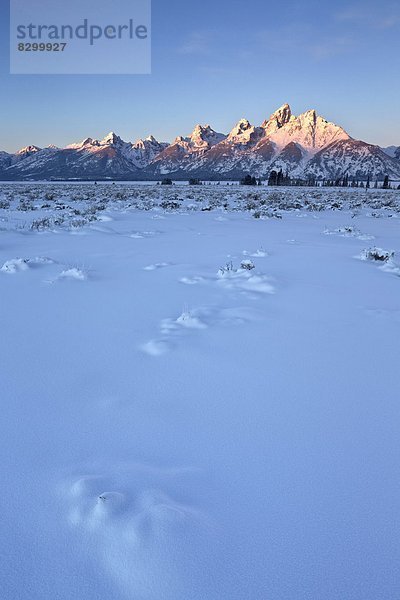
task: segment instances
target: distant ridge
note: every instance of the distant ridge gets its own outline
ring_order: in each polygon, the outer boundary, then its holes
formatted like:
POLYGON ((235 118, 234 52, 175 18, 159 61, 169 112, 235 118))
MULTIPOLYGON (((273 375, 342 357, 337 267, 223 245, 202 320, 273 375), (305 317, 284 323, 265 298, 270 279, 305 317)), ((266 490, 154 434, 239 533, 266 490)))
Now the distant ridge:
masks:
POLYGON ((170 144, 157 141, 153 136, 127 143, 112 131, 100 141, 89 137, 61 149, 51 145, 43 149, 30 145, 13 154, 0 151, 0 179, 5 180, 80 179, 84 180, 103 179, 137 180, 142 179, 159 179, 166 176, 177 179, 192 177, 207 179, 224 179, 237 178, 249 173, 257 177, 267 177, 272 170, 281 170, 291 177, 302 179, 333 179, 345 176, 358 179, 383 179, 386 174, 393 179, 400 179, 400 147, 382 148, 353 138, 340 126, 328 121, 312 109, 297 116, 293 115, 289 104, 284 104, 259 126, 252 125, 246 118, 241 118, 228 134, 218 133, 209 125, 197 125, 189 136, 179 136, 170 144))

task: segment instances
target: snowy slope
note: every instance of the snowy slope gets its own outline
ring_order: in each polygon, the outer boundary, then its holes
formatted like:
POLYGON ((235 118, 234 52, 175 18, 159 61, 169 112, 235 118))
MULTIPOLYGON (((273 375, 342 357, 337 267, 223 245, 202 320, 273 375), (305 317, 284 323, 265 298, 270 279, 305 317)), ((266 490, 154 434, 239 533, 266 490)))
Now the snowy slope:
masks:
POLYGON ((363 142, 350 139, 334 142, 316 154, 306 167, 307 172, 318 177, 329 177, 333 178, 340 177, 344 174, 358 178, 365 178, 369 175, 373 179, 383 179, 385 175, 397 179, 399 176, 399 168, 400 164, 397 160, 386 155, 380 147, 363 142))
POLYGON ((387 155, 393 158, 395 158, 400 159, 400 146, 395 146, 391 145, 393 146, 383 147, 382 149, 387 155))
POLYGON ((298 189, 262 192, 268 204, 258 204, 253 193, 234 187, 214 186, 202 191, 176 186, 177 209, 159 205, 174 193, 156 187, 100 186, 1 186, 0 191, 2 233, 0 252, 2 415, 0 422, 2 489, 0 531, 1 595, 4 600, 100 600, 250 600, 327 599, 398 600, 399 412, 398 358, 400 329, 399 288, 399 193, 298 189), (386 263, 367 259, 364 250, 374 246, 396 252, 386 263), (281 206, 281 218, 253 219, 253 207, 281 206), (98 219, 81 228, 75 221, 91 214, 98 219), (38 218, 54 219, 39 229, 38 218), (212 199, 217 209, 204 211, 212 199))
POLYGON ((289 104, 284 104, 259 126, 253 125, 243 117, 227 135, 217 132, 209 125, 197 125, 189 136, 178 136, 171 144, 161 143, 151 136, 133 143, 124 141, 112 131, 100 141, 89 137, 80 142, 72 144, 63 149, 49 147, 42 150, 35 146, 28 146, 14 155, 0 155, 0 179, 103 179, 107 178, 128 179, 152 179, 170 175, 176 178, 199 177, 204 179, 217 178, 238 178, 249 172, 258 177, 268 177, 272 169, 279 169, 293 177, 306 178, 313 173, 322 179, 331 178, 333 173, 348 173, 350 177, 370 177, 382 179, 386 175, 400 180, 399 149, 381 149, 370 144, 352 139, 343 128, 318 115, 313 108, 297 116, 293 115, 289 104))

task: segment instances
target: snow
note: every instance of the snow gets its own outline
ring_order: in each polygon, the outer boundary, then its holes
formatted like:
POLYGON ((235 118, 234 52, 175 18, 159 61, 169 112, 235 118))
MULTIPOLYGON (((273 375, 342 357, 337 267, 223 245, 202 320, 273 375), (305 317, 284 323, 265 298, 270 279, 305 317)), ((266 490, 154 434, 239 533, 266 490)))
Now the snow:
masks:
POLYGON ((2 472, 0 538, 2 599, 11 600, 78 599, 93 600, 189 600, 398 599, 399 523, 399 387, 398 368, 400 322, 399 287, 399 192, 322 189, 269 189, 245 190, 238 186, 190 186, 78 185, 1 184, 0 193, 1 398, 0 445, 2 472), (358 260, 375 248, 385 260, 358 260), (160 203, 174 198, 179 208, 162 210, 160 203))
POLYGON ((171 144, 159 142, 151 135, 134 143, 124 141, 112 131, 101 140, 87 138, 64 149, 29 146, 14 154, 0 153, 0 166, 3 179, 50 180, 56 177, 60 179, 98 179, 113 178, 124 179, 153 178, 169 174, 193 176, 204 179, 219 175, 236 177, 250 173, 255 176, 268 178, 271 170, 281 170, 293 177, 308 180, 310 176, 335 180, 346 175, 357 180, 366 178, 383 180, 387 174, 392 182, 400 177, 399 149, 393 147, 383 148, 355 140, 341 127, 318 115, 314 108, 296 116, 292 113, 289 104, 284 104, 257 128, 243 117, 227 135, 215 131, 208 125, 197 124, 189 136, 177 136, 171 144))

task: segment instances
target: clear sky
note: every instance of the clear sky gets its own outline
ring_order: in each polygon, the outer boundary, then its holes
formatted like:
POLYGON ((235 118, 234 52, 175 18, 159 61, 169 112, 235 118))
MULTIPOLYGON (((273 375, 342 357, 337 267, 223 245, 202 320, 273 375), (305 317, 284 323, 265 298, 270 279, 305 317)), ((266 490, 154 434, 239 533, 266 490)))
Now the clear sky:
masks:
POLYGON ((170 141, 177 135, 188 135, 196 123, 210 123, 217 131, 228 132, 239 119, 245 117, 255 124, 259 124, 284 102, 288 102, 296 114, 313 107, 326 118, 343 126, 354 137, 382 145, 400 145, 400 2, 388 0, 343 1, 305 0, 301 1, 237 0, 153 0, 153 62, 152 75, 109 76, 33 75, 9 75, 8 0, 1 0, 0 38, 0 149, 12 151, 29 144, 44 146, 52 143, 62 146, 88 136, 100 138, 112 130, 128 141, 152 134, 162 141, 170 141))

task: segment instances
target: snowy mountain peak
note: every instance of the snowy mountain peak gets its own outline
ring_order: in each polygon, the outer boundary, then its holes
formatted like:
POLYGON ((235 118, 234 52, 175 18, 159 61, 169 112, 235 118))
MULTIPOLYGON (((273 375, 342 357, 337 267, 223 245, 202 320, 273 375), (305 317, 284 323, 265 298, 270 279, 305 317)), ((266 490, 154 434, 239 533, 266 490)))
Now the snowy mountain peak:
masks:
POLYGON ((42 149, 34 145, 30 145, 20 149, 17 153, 17 155, 21 155, 32 154, 37 152, 41 150, 42 149))
POLYGON ((87 137, 80 142, 74 143, 67 146, 66 145, 66 149, 77 149, 77 150, 85 148, 89 149, 93 146, 97 146, 101 143, 99 141, 94 139, 90 137, 87 137))
POLYGON ((187 138, 186 140, 183 136, 179 135, 181 136, 178 136, 174 139, 173 144, 177 144, 178 142, 178 144, 183 142, 187 142, 187 138))
POLYGON ((113 145, 121 143, 124 143, 122 139, 114 132, 111 131, 108 135, 103 138, 100 142, 101 145, 113 145))
POLYGON ((143 139, 139 139, 133 144, 131 145, 135 148, 139 148, 156 147, 162 147, 163 145, 154 138, 155 137, 151 135, 143 139))
POLYGON ((263 122, 262 126, 266 131, 267 135, 279 129, 285 125, 289 122, 292 116, 290 105, 287 103, 285 103, 273 113, 271 115, 269 119, 263 122))
POLYGON ((344 173, 357 177, 369 174, 374 177, 389 176, 400 180, 400 150, 397 146, 384 149, 352 139, 343 128, 318 115, 315 109, 308 110, 297 116, 293 115, 289 103, 281 105, 260 127, 253 126, 246 118, 241 118, 228 135, 216 132, 210 125, 197 124, 190 135, 177 137, 172 143, 159 143, 153 135, 135 142, 125 142, 112 131, 100 141, 89 137, 79 142, 61 149, 49 148, 42 150, 36 146, 28 146, 15 154, 0 153, 0 176, 6 179, 43 178, 54 177, 81 178, 115 177, 122 178, 143 176, 153 178, 169 174, 176 174, 199 178, 220 177, 238 178, 247 173, 266 178, 272 170, 282 170, 292 176, 302 178, 311 176, 335 178, 344 173))
POLYGON ((244 118, 239 120, 239 121, 231 131, 226 139, 230 141, 240 138, 248 138, 251 133, 255 131, 255 127, 251 125, 247 119, 244 118))
POLYGON ((318 115, 315 109, 310 109, 298 116, 292 115, 289 105, 286 104, 272 114, 269 120, 264 122, 262 126, 266 135, 276 146, 279 151, 292 142, 299 144, 308 154, 312 154, 333 142, 343 139, 349 139, 350 137, 342 128, 330 122, 318 115))
POLYGON ((393 146, 383 147, 382 146, 382 150, 389 156, 393 158, 400 159, 400 146, 396 146, 392 145, 393 146))
POLYGON ((308 110, 301 115, 299 116, 304 117, 304 120, 315 122, 317 117, 317 114, 315 109, 310 109, 308 110))
POLYGON ((196 147, 210 147, 215 145, 224 139, 226 136, 213 130, 209 124, 204 126, 199 124, 195 126, 190 138, 191 143, 196 147))

